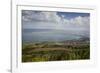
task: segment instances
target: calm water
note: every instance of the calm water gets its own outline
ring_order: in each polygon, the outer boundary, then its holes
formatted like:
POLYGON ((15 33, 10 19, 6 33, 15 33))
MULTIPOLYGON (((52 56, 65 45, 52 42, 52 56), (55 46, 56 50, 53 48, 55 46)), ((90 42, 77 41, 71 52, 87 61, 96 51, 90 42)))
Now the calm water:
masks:
POLYGON ((50 41, 64 41, 68 40, 79 39, 83 36, 86 36, 86 32, 85 35, 83 32, 82 34, 82 30, 80 34, 80 32, 76 32, 73 30, 65 30, 67 31, 63 30, 57 30, 43 29, 23 29, 22 32, 22 40, 25 42, 37 42, 50 41))

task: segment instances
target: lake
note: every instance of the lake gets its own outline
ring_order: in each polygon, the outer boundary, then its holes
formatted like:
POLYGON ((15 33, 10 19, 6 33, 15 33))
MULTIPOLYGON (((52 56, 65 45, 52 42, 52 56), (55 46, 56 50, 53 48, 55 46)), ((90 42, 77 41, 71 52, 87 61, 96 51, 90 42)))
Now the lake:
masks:
POLYGON ((23 42, 38 42, 51 41, 62 41, 71 40, 75 40, 80 39, 80 38, 85 36, 89 36, 88 32, 87 34, 85 30, 79 30, 81 31, 73 30, 63 30, 49 29, 22 29, 22 38, 23 42))

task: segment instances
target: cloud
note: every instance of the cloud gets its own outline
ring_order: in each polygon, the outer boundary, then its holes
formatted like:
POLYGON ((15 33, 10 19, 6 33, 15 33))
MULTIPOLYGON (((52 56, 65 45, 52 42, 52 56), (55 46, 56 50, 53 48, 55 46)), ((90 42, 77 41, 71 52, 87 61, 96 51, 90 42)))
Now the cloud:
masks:
POLYGON ((55 22, 55 23, 60 21, 60 18, 57 14, 57 12, 48 12, 34 11, 30 11, 24 10, 26 11, 22 11, 22 20, 25 21, 35 21, 48 22, 55 22))
POLYGON ((65 15, 58 15, 57 12, 53 12, 43 11, 37 11, 27 10, 23 10, 22 12, 22 16, 23 28, 31 28, 29 29, 33 28, 34 30, 34 28, 41 29, 63 29, 64 30, 71 29, 75 30, 73 29, 77 30, 75 29, 79 30, 77 29, 84 30, 82 29, 86 30, 89 30, 90 22, 90 17, 88 16, 77 16, 70 19, 65 18, 67 17, 67 12, 65 17, 65 15))

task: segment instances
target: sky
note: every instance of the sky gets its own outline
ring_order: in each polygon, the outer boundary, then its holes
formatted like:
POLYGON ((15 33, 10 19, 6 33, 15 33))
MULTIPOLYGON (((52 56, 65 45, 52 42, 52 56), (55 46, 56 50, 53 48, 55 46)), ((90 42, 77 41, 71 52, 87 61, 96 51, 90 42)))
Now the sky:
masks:
POLYGON ((89 32, 90 24, 90 14, 88 13, 82 13, 76 12, 78 13, 74 12, 57 12, 45 11, 41 11, 27 10, 22 10, 22 29, 45 29, 60 30, 74 30, 76 31, 85 30, 85 32, 89 32))

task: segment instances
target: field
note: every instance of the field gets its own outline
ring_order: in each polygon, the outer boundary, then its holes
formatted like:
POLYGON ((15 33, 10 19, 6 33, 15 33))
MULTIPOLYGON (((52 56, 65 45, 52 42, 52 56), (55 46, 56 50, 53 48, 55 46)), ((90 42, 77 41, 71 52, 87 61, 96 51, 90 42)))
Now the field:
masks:
POLYGON ((49 61, 58 61, 65 60, 63 61, 72 60, 85 60, 90 58, 90 45, 89 41, 83 40, 66 40, 68 41, 56 42, 50 42, 46 41, 44 42, 28 43, 23 43, 22 46, 22 62, 34 62, 49 61))

